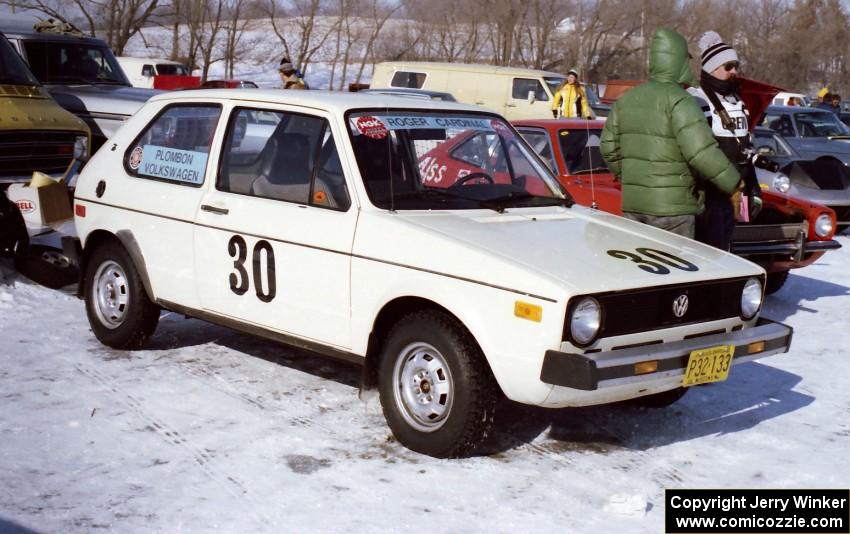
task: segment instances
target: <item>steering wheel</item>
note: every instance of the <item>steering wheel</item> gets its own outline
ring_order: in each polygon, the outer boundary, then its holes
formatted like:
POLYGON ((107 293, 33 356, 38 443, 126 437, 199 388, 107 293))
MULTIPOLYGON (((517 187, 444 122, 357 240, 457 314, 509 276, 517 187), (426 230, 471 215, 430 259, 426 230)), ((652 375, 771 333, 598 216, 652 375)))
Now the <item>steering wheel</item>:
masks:
POLYGON ((457 180, 451 187, 458 187, 472 180, 482 178, 486 180, 490 184, 494 184, 495 182, 492 176, 491 176, 485 172, 478 171, 469 174, 457 180))

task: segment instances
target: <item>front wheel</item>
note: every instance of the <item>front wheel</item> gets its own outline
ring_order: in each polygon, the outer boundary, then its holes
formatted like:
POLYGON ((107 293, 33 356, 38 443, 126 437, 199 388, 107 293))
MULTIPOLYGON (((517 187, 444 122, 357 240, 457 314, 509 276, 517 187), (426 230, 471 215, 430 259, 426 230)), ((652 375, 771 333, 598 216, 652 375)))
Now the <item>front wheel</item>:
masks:
POLYGON ((468 333, 454 319, 443 313, 429 310, 413 313, 404 317, 391 330, 382 351, 379 374, 380 399, 385 417, 394 435, 401 444, 417 452, 440 458, 459 457, 473 452, 488 435, 492 427, 498 387, 480 349, 468 333))
POLYGON ((141 348, 154 331, 158 323, 160 310, 148 297, 136 268, 123 246, 115 242, 109 242, 97 247, 87 264, 85 279, 85 299, 87 315, 93 332, 101 343, 116 349, 134 349, 141 348))
POLYGON ((630 403, 636 406, 657 409, 665 408, 675 403, 679 400, 688 392, 689 388, 679 387, 674 389, 662 392, 631 399, 630 403))
POLYGON ((789 273, 788 269, 783 271, 780 271, 768 273, 767 276, 765 288, 765 294, 770 295, 779 291, 783 286, 787 280, 789 273))

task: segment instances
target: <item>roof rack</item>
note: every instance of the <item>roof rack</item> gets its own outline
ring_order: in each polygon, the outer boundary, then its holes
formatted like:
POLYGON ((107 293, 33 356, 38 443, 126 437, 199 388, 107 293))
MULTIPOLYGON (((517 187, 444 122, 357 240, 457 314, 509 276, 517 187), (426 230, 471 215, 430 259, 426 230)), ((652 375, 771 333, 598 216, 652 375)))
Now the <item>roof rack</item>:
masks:
POLYGON ((86 34, 81 31, 72 24, 66 21, 58 21, 52 18, 48 18, 47 20, 37 22, 33 26, 34 30, 40 33, 51 33, 76 36, 77 37, 86 37, 86 34))

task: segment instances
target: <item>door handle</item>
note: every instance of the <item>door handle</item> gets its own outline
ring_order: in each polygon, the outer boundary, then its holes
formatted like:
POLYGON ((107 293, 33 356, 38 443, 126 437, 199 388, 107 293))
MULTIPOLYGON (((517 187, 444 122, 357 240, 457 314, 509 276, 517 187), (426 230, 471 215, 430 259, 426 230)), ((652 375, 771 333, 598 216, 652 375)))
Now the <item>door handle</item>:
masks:
POLYGON ((475 104, 478 105, 482 105, 485 103, 482 101, 476 101, 475 104))
POLYGON ((518 107, 514 104, 506 104, 506 107, 518 107))
POLYGON ((201 204, 201 210, 221 215, 225 215, 229 213, 229 209, 214 206, 205 204, 201 204))

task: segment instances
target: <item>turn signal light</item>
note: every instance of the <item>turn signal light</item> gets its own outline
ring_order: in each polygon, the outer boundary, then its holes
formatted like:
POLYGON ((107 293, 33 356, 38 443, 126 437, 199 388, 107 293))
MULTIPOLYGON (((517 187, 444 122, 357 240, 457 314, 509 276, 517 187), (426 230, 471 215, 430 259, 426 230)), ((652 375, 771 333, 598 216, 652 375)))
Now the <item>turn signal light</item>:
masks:
POLYGON ((759 341, 748 344, 747 348, 748 354, 754 354, 762 352, 765 350, 765 341, 759 341))
POLYGON ((521 301, 515 301, 515 307, 514 312, 515 316, 521 318, 536 322, 541 322, 542 318, 542 307, 537 305, 521 301))
POLYGON ((75 215, 81 217, 85 217, 86 215, 86 207, 85 205, 75 204, 75 215))
POLYGON ((651 361, 639 362, 634 365, 634 374, 637 375, 652 373, 657 371, 658 367, 658 362, 656 359, 651 361))

